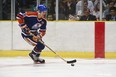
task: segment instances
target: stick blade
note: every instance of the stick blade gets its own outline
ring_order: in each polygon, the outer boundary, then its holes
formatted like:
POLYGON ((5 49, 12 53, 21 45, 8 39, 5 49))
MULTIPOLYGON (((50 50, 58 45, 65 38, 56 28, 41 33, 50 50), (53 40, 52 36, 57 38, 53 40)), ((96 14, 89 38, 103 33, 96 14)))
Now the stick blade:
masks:
POLYGON ((66 62, 69 63, 75 63, 76 61, 76 59, 69 61, 66 62))

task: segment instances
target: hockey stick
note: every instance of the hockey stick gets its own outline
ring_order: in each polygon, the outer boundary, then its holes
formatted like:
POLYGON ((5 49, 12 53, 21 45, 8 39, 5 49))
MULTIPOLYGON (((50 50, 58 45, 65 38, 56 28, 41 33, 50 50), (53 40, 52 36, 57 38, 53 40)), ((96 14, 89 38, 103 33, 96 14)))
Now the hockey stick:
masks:
POLYGON ((53 50, 48 46, 41 40, 38 41, 40 42, 50 50, 56 55, 64 61, 64 62, 69 63, 75 63, 76 61, 76 59, 68 61, 63 58, 59 55, 53 50))
MULTIPOLYGON (((38 39, 38 41, 48 48, 50 50, 61 59, 65 62, 68 63, 75 63, 76 61, 76 59, 68 61, 63 58, 59 55, 47 45, 40 39, 38 39)), ((32 36, 36 36, 34 34, 30 33, 32 36)))

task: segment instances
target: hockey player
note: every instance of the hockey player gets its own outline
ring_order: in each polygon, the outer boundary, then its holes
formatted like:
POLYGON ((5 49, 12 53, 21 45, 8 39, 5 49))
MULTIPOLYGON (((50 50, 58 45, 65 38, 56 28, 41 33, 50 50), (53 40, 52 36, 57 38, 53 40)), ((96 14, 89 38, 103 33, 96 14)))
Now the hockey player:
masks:
POLYGON ((40 4, 37 8, 37 11, 35 12, 21 12, 18 14, 17 15, 17 19, 20 27, 22 31, 21 34, 24 40, 33 46, 34 46, 34 47, 31 53, 29 53, 29 55, 32 59, 34 62, 35 63, 45 63, 45 60, 44 59, 40 59, 40 55, 45 46, 37 40, 42 40, 42 38, 45 34, 46 32, 46 28, 47 22, 45 18, 45 16, 47 12, 47 7, 44 5, 40 4))

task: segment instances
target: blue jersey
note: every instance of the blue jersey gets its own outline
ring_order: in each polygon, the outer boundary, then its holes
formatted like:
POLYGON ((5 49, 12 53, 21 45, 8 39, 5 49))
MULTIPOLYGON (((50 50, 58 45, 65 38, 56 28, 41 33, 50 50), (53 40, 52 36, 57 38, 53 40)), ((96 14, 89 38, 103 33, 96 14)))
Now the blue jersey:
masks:
POLYGON ((44 19, 39 19, 36 17, 31 17, 33 16, 29 17, 31 16, 27 16, 23 19, 25 20, 25 24, 27 24, 27 27, 31 30, 38 30, 39 29, 45 31, 46 29, 46 20, 44 19))
MULTIPOLYGON (((23 12, 25 13, 20 13, 17 15, 18 23, 19 21, 19 26, 22 27, 26 25, 27 29, 28 27, 30 31, 35 32, 40 31, 41 32, 45 32, 46 30, 46 23, 47 25, 46 19, 43 18, 39 19, 38 20, 37 14, 38 16, 37 12, 23 12)), ((26 35, 25 31, 24 33, 22 29, 22 33, 26 35)))

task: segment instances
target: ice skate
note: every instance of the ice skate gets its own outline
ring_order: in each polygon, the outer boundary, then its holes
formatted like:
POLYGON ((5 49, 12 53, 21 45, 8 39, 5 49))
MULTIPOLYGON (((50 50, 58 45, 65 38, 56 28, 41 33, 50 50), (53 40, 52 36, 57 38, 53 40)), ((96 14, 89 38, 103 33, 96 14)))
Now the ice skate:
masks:
POLYGON ((39 56, 31 53, 29 53, 29 55, 34 62, 34 64, 38 64, 45 63, 45 60, 38 57, 39 56))
POLYGON ((45 63, 45 60, 40 58, 37 58, 39 59, 35 62, 33 63, 37 64, 41 64, 45 63))

